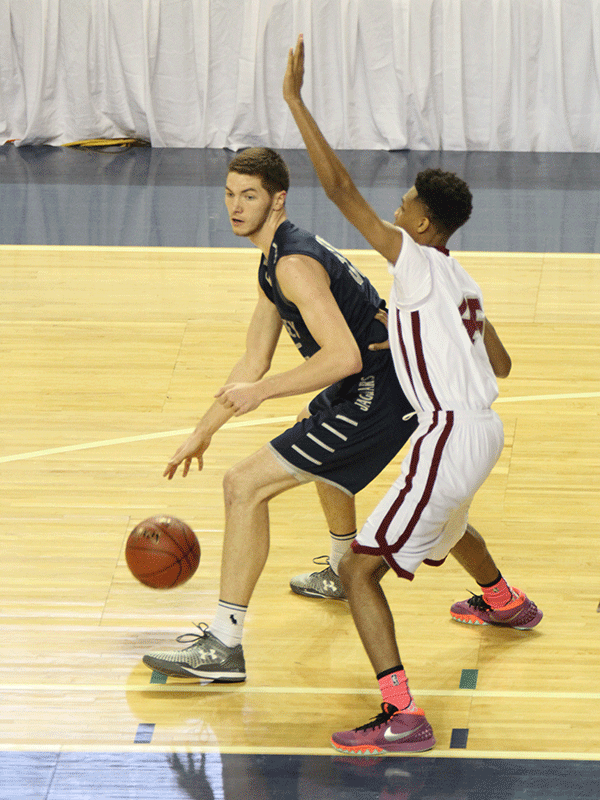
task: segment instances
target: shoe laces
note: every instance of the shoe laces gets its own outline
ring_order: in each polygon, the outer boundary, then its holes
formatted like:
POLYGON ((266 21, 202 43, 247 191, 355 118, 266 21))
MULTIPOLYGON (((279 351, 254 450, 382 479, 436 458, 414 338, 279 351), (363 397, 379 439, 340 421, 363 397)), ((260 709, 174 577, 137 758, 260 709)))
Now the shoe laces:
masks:
POLYGON ((187 649, 190 649, 198 645, 202 639, 207 638, 208 624, 204 622, 197 623, 199 624, 194 623, 195 627, 199 628, 200 634, 190 633, 184 634, 177 637, 176 641, 182 643, 192 642, 187 649))
POLYGON ((382 703, 381 705, 382 711, 375 717, 367 723, 354 729, 356 731, 366 731, 371 728, 374 729, 388 722, 394 714, 398 712, 397 708, 391 704, 387 703, 382 703))
POLYGON ((322 555, 320 556, 312 559, 314 564, 319 565, 329 566, 330 562, 329 556, 327 555, 322 555))
POLYGON ((493 610, 491 606, 484 601, 483 595, 476 595, 471 592, 471 597, 466 600, 467 604, 476 610, 488 612, 493 610))

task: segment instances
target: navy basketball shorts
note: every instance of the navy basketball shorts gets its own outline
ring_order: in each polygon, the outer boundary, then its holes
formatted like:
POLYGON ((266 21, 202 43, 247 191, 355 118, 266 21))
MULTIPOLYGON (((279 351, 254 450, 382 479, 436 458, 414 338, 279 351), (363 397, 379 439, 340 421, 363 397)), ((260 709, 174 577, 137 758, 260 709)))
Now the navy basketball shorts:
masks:
POLYGON ((343 380, 325 389, 311 401, 308 408, 310 416, 300 421, 270 442, 270 446, 276 458, 301 482, 321 480, 340 488, 349 495, 354 495, 368 485, 390 462, 409 439, 417 425, 417 418, 403 393, 397 380, 391 356, 380 352, 380 358, 371 360, 369 371, 343 380), (373 369, 374 360, 378 368, 373 369))

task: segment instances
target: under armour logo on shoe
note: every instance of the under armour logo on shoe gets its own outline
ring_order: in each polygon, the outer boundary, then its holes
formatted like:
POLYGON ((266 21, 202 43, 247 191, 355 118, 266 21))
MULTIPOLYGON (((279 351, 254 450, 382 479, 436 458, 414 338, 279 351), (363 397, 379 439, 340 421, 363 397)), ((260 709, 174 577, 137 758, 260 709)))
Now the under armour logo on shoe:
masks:
POLYGON ((211 662, 216 662, 218 659, 218 654, 216 649, 212 648, 199 653, 198 663, 201 664, 211 662))
POLYGON ((327 581, 327 580, 323 582, 323 587, 331 591, 335 591, 337 587, 336 586, 332 581, 327 581))

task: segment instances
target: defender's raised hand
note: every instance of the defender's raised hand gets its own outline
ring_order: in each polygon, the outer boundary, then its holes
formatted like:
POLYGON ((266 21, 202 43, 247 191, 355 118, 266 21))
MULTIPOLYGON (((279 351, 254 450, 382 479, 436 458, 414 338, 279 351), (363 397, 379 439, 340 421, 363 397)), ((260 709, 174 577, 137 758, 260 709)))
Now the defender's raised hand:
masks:
POLYGON ((284 98, 287 103, 300 99, 303 82, 304 72, 304 44, 303 35, 300 34, 296 43, 296 47, 289 50, 287 67, 284 78, 283 89, 283 94, 284 98))

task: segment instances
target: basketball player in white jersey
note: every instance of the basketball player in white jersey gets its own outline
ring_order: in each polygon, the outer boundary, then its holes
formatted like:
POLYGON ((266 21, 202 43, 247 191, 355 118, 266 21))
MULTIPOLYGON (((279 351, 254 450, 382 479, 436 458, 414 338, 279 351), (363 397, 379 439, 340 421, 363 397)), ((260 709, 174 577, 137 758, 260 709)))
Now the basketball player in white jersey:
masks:
POLYGON ((304 49, 302 36, 289 56, 283 93, 301 133, 318 176, 329 198, 388 262, 393 281, 389 305, 389 336, 396 372, 405 395, 417 413, 418 423, 399 477, 370 516, 339 566, 355 624, 379 681, 383 701, 381 714, 364 726, 333 734, 332 743, 337 750, 353 755, 428 750, 436 744, 432 729, 411 695, 397 645, 393 617, 379 581, 389 569, 410 581, 421 562, 439 567, 451 552, 482 588, 482 594, 453 606, 450 614, 458 621, 526 629, 536 626, 543 615, 522 591, 509 586, 501 575, 480 535, 467 529, 468 511, 473 497, 494 466, 503 448, 503 426, 491 405, 498 395, 496 376, 507 376, 511 361, 492 327, 486 323, 480 289, 445 247, 451 234, 470 218, 472 197, 467 185, 453 174, 431 169, 419 173, 413 187, 404 195, 393 224, 380 219, 357 189, 347 171, 324 138, 301 98, 304 69, 304 49))

